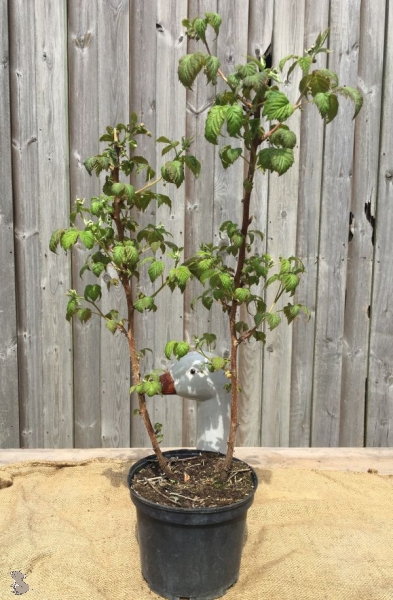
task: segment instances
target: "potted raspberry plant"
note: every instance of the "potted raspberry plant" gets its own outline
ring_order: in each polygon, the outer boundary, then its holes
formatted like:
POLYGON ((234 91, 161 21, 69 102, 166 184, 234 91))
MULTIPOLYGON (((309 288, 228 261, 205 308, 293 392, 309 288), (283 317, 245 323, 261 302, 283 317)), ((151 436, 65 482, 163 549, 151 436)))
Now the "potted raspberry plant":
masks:
POLYGON ((81 199, 76 200, 69 227, 57 229, 50 240, 50 249, 55 252, 59 246, 67 251, 80 241, 90 252, 81 271, 89 270, 99 280, 105 273, 107 287, 119 286, 123 289, 127 308, 123 316, 115 308, 105 313, 100 309, 101 283, 88 284, 82 292, 68 290, 67 319, 77 318, 84 323, 95 315, 101 317, 112 334, 120 333, 128 345, 132 377, 131 392, 137 393, 141 415, 155 454, 132 466, 129 477, 131 496, 137 508, 142 571, 152 590, 167 598, 189 597, 206 599, 220 597, 238 578, 246 515, 257 485, 255 472, 233 458, 238 422, 238 399, 241 386, 237 369, 238 348, 252 339, 265 342, 265 328, 274 329, 285 319, 289 325, 300 314, 309 315, 306 307, 292 300, 305 267, 296 256, 274 258, 257 252, 257 243, 264 235, 253 227, 252 208, 254 181, 257 174, 267 172, 283 176, 294 162, 295 134, 288 124, 292 115, 307 104, 314 104, 327 125, 337 116, 340 96, 354 101, 354 118, 362 107, 362 98, 358 90, 340 85, 336 74, 330 70, 313 68, 317 55, 327 51, 325 45, 329 32, 321 33, 303 56, 290 55, 283 58, 276 69, 267 66, 264 57, 251 57, 228 74, 222 71, 219 58, 211 53, 208 41, 209 30, 218 37, 221 23, 219 14, 206 13, 204 17, 183 21, 188 38, 200 42, 200 50, 182 57, 177 70, 181 84, 189 90, 200 73, 212 87, 221 79, 225 85, 224 91, 217 93, 206 118, 205 137, 210 144, 218 145, 219 136, 226 136, 227 142, 217 152, 225 170, 241 159, 248 164, 241 201, 242 221, 226 220, 219 228, 222 244, 203 241, 196 255, 185 257, 162 223, 141 226, 137 216, 154 202, 162 212, 171 202, 169 196, 158 192, 156 186, 160 180, 178 187, 183 184, 187 168, 195 178, 201 174, 201 164, 190 152, 191 140, 176 141, 161 136, 163 162, 160 174, 156 174, 146 158, 138 154, 138 137, 151 135, 133 112, 130 123, 108 127, 101 139, 107 146, 102 153, 87 160, 85 166, 90 174, 105 175, 102 194, 87 203, 81 199), (226 390, 230 398, 230 414, 226 454, 213 456, 214 469, 199 478, 192 465, 212 466, 209 458, 196 451, 162 452, 160 448, 160 425, 151 422, 145 398, 162 392, 169 380, 158 371, 141 375, 141 358, 145 350, 137 348, 134 320, 143 312, 158 310, 160 292, 168 286, 173 293, 183 292, 191 278, 201 282, 200 301, 207 310, 218 302, 227 320, 230 357, 214 356, 208 352, 216 340, 213 332, 195 335, 194 349, 185 340, 168 340, 165 355, 182 361, 192 349, 200 354, 209 373, 223 373, 226 390), (295 68, 302 71, 298 100, 293 105, 282 90, 280 72, 288 67, 288 78, 295 68), (252 324, 242 321, 239 316, 241 305, 252 316, 252 324), (268 308, 265 293, 267 288, 274 289, 274 302, 268 308), (148 280, 156 286, 153 292, 143 291, 143 280, 148 280), (285 305, 277 304, 285 296, 288 300, 285 305), (144 490, 154 494, 144 499, 144 490), (210 496, 209 504, 204 503, 205 496, 210 496), (216 568, 218 554, 221 568, 216 568))

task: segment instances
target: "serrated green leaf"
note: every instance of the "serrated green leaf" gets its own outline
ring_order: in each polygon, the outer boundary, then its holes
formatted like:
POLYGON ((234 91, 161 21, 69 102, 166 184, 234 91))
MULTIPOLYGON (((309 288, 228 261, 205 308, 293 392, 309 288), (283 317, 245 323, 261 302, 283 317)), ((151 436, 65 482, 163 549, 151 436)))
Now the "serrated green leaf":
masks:
POLYGON ((225 121, 226 115, 227 106, 216 105, 210 108, 206 119, 205 128, 205 138, 211 143, 216 145, 218 142, 217 138, 221 131, 223 125, 225 121))
POLYGON ((218 357, 213 357, 210 362, 214 370, 217 371, 224 368, 226 364, 226 362, 224 358, 220 357, 216 356, 218 357))
POLYGON ((195 156, 191 155, 185 155, 184 159, 185 165, 189 168, 196 178, 199 177, 200 171, 201 171, 201 167, 200 163, 196 158, 195 156))
POLYGON ((278 68, 282 72, 285 65, 287 61, 292 59, 296 59, 300 58, 298 56, 293 54, 288 54, 290 55, 287 55, 280 60, 278 68))
POLYGON ((281 317, 276 313, 271 313, 269 312, 265 314, 265 319, 268 324, 269 329, 272 330, 276 328, 281 322, 281 317))
POLYGON ((243 110, 239 104, 235 104, 231 106, 228 106, 226 110, 227 130, 229 135, 233 137, 237 137, 240 132, 243 122, 243 110))
POLYGON ((117 243, 113 248, 112 254, 114 263, 119 266, 121 265, 123 261, 124 251, 124 245, 121 243, 117 243))
POLYGON ((290 102, 286 95, 281 92, 277 91, 270 91, 266 96, 266 98, 263 110, 263 116, 270 120, 277 120, 282 122, 289 118, 292 114, 294 110, 294 106, 290 102))
POLYGON ((295 290, 298 285, 300 280, 298 276, 296 274, 292 273, 288 273, 282 278, 282 282, 284 287, 286 291, 291 292, 295 290))
POLYGON ((226 290, 230 289, 233 284, 233 279, 229 274, 225 273, 221 273, 220 272, 219 277, 221 284, 221 286, 226 290))
POLYGON ((289 272, 291 269, 291 264, 290 260, 285 258, 281 258, 280 261, 280 274, 283 274, 289 272))
POLYGON ((51 236, 49 244, 49 249, 54 253, 56 253, 57 248, 60 242, 61 238, 65 231, 64 229, 57 229, 51 236))
POLYGON ((87 308, 83 308, 78 311, 78 316, 79 320, 83 323, 85 323, 91 318, 92 314, 92 313, 91 309, 87 308))
POLYGON ((243 81, 243 85, 252 89, 258 92, 262 91, 268 85, 269 79, 267 72, 265 71, 255 73, 255 74, 245 77, 243 81))
POLYGON ((129 184, 124 184, 124 192, 129 202, 133 202, 132 201, 135 195, 135 189, 133 185, 129 184))
POLYGON ((67 304, 66 313, 66 317, 67 321, 70 321, 71 319, 78 311, 80 304, 78 299, 74 297, 71 297, 67 304))
POLYGON ((172 143, 170 139, 164 136, 160 136, 156 141, 161 143, 165 143, 170 144, 172 143))
POLYGON ((258 155, 258 165, 261 169, 274 171, 281 175, 285 173, 290 168, 294 162, 294 154, 292 149, 288 148, 267 148, 260 151, 258 155))
POLYGON ((103 263, 97 262, 99 263, 93 263, 91 267, 91 270, 97 278, 98 278, 105 269, 105 265, 103 263))
POLYGON ((206 38, 205 34, 207 27, 207 22, 201 18, 197 18, 193 21, 192 25, 199 37, 203 42, 206 42, 206 38))
POLYGON ((112 334, 116 333, 116 332, 118 328, 118 322, 112 319, 109 319, 105 321, 106 326, 112 334))
POLYGON ((152 263, 148 270, 148 274, 151 281, 154 282, 157 278, 161 276, 164 271, 165 267, 165 263, 155 260, 157 261, 152 262, 152 263))
POLYGON ((171 207, 171 199, 166 195, 157 193, 156 195, 157 205, 159 207, 163 204, 167 205, 167 206, 171 207))
POLYGON ((133 243, 129 241, 125 243, 123 253, 123 260, 124 264, 131 266, 135 265, 138 261, 139 257, 139 254, 137 249, 133 243))
POLYGON ((80 231, 74 228, 72 228, 67 230, 61 235, 61 239, 60 241, 61 245, 64 250, 69 250, 71 246, 72 246, 77 242, 79 235, 80 231))
POLYGON ((207 80, 215 86, 217 82, 217 76, 218 70, 220 66, 220 60, 215 56, 207 55, 205 61, 205 68, 204 70, 207 80))
POLYGON ((314 98, 314 103, 316 104, 319 111, 322 117, 326 119, 327 124, 334 120, 338 112, 339 105, 337 96, 330 92, 324 94, 320 93, 316 94, 314 98))
POLYGON ((97 284, 90 284, 85 287, 84 296, 85 300, 91 301, 95 302, 95 301, 100 299, 102 295, 101 286, 97 284))
POLYGON ((229 144, 219 150, 219 154, 222 164, 225 169, 232 165, 239 157, 242 153, 242 148, 232 148, 229 144))
POLYGON ((201 52, 196 52, 196 53, 184 55, 184 56, 180 58, 178 69, 178 77, 181 83, 188 89, 192 89, 192 85, 205 63, 205 57, 201 52))
POLYGON ((285 126, 282 126, 270 136, 270 143, 276 146, 280 146, 284 148, 289 148, 291 149, 295 147, 297 141, 296 134, 285 126))
POLYGON ((252 335, 255 339, 256 341, 264 343, 266 342, 266 335, 264 332, 258 331, 254 331, 252 335))
POLYGON ((250 299, 251 295, 250 290, 246 288, 236 288, 234 295, 235 300, 239 303, 247 302, 250 299))
POLYGON ((97 216, 99 215, 103 208, 103 202, 102 202, 98 200, 94 200, 93 202, 92 200, 90 207, 90 211, 92 215, 97 216))
POLYGON ((115 183, 113 183, 112 186, 111 190, 113 195, 120 197, 125 193, 125 184, 117 182, 115 183))
POLYGON ((95 243, 95 239, 93 234, 92 231, 88 230, 83 230, 85 231, 80 231, 79 236, 80 239, 87 249, 91 249, 94 247, 95 243))
POLYGON ((149 296, 143 296, 139 298, 134 302, 134 307, 138 312, 149 311, 155 311, 156 309, 153 298, 149 296))
POLYGON ((166 344, 164 352, 167 359, 169 360, 171 357, 173 353, 173 351, 177 343, 175 340, 171 340, 166 344))
POLYGON ((219 29, 222 22, 222 19, 220 15, 216 13, 206 12, 205 15, 207 23, 213 28, 217 36, 219 33, 219 29))
POLYGON ((355 111, 353 117, 354 120, 362 108, 363 102, 363 98, 361 93, 356 88, 346 87, 341 87, 336 89, 335 91, 345 98, 349 98, 354 102, 355 106, 355 111))
POLYGON ((174 161, 168 161, 161 169, 161 173, 164 180, 168 182, 174 183, 178 189, 184 180, 184 170, 182 162, 176 160, 174 161))
POLYGON ((297 62, 304 74, 308 73, 314 59, 310 56, 303 56, 305 57, 300 57, 297 62))
MULTIPOLYGON (((155 380, 153 381, 145 381, 143 384, 143 390, 145 394, 149 397, 153 397, 155 395, 160 395, 162 391, 162 387, 160 382, 155 380)), ((157 430, 157 423, 155 426, 157 430)), ((158 431, 156 434, 157 435, 158 431)))
POLYGON ((184 341, 180 342, 178 342, 175 346, 173 352, 177 359, 179 359, 186 355, 189 352, 190 348, 188 343, 184 341))

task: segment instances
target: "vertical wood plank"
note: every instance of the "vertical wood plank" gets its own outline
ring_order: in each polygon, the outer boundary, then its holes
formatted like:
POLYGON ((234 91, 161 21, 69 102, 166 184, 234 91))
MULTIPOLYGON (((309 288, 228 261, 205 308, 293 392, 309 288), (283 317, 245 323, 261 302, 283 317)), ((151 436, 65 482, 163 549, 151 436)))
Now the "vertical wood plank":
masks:
MULTIPOLYGON (((267 332, 264 366, 264 373, 261 442, 263 446, 289 446, 292 340, 292 329, 284 323, 272 332, 267 332)), ((267 240, 267 251, 276 261, 281 256, 289 257, 294 254, 296 247, 296 232, 299 176, 299 145, 295 147, 295 165, 280 179, 276 174, 270 174, 267 240)), ((274 18, 273 61, 274 66, 283 57, 291 53, 303 54, 304 22, 304 1, 276 0, 274 18)), ((301 75, 295 71, 292 75, 290 81, 285 80, 283 90, 294 104, 299 96, 298 86, 301 75)), ((300 110, 290 119, 290 127, 297 135, 299 144, 300 126, 300 110)), ((269 308, 274 298, 269 288, 267 295, 267 304, 269 308)))
POLYGON ((393 446, 393 357, 392 282, 393 275, 391 251, 392 214, 393 192, 393 172, 392 159, 393 151, 392 122, 393 92, 391 84, 393 73, 393 11, 390 3, 388 3, 386 30, 387 34, 384 65, 384 83, 378 179, 378 193, 376 215, 374 266, 374 275, 371 314, 370 355, 368 386, 367 421, 366 440, 367 446, 393 446))
POLYGON ((0 197, 0 279, 2 283, 0 287, 0 328, 1 332, 0 343, 0 448, 6 448, 19 447, 18 369, 17 354, 15 267, 13 232, 14 227, 13 218, 12 176, 11 157, 11 132, 10 89, 9 80, 10 74, 7 0, 0 0, 0 112, 2 116, 0 120, 0 179, 2 183, 2 193, 0 197))
MULTIPOLYGON (((156 66, 159 59, 156 52, 157 36, 157 0, 132 0, 130 6, 130 110, 135 111, 139 118, 152 133, 152 139, 138 138, 138 154, 146 157, 153 168, 157 171, 156 162, 156 152, 154 141, 160 135, 156 130, 156 113, 159 100, 157 93, 155 78, 156 66)), ((150 372, 156 365, 155 361, 159 359, 163 346, 156 343, 155 330, 155 319, 160 317, 160 308, 157 313, 145 312, 137 315, 135 323, 137 341, 139 349, 147 347, 151 348, 154 353, 147 353, 141 364, 142 373, 150 372)), ((140 417, 131 413, 131 447, 142 447, 149 446, 150 442, 140 417)), ((145 227, 148 223, 152 223, 168 214, 165 206, 161 208, 157 217, 155 206, 149 208, 145 213, 137 212, 137 217, 141 227, 145 227)), ((153 287, 148 284, 146 273, 140 283, 147 294, 153 287)), ((134 393, 131 399, 132 411, 138 408, 138 399, 134 393)), ((149 409, 152 403, 148 400, 149 409)), ((170 132, 161 132, 163 135, 170 132)))
POLYGON ((67 223, 69 212, 69 178, 67 61, 66 42, 67 25, 65 0, 52 5, 43 0, 37 0, 35 8, 36 24, 36 65, 38 144, 39 236, 40 248, 42 311, 41 331, 36 332, 42 337, 43 399, 43 447, 73 447, 73 417, 72 354, 72 331, 64 316, 64 293, 70 286, 70 260, 62 251, 55 255, 49 251, 48 246, 54 222, 67 223))
MULTIPOLYGON (((247 446, 260 446, 263 369, 264 346, 260 342, 251 341, 242 345, 239 350, 239 375, 242 392, 239 401, 240 421, 236 445, 247 446)), ((249 5, 248 46, 247 54, 258 58, 263 56, 272 44, 274 4, 273 0, 269 1, 262 0, 253 1, 249 5)), ((253 189, 251 213, 253 217, 252 227, 265 233, 267 228, 267 214, 269 178, 261 173, 257 172, 253 189)), ((241 310, 240 319, 253 325, 253 321, 245 310, 241 310)), ((266 239, 258 245, 258 250, 262 255, 266 250, 266 239)), ((261 290, 256 290, 256 293, 261 293, 261 290)))
MULTIPOLYGON (((352 120, 353 104, 343 99, 340 103, 340 111, 335 121, 326 128, 326 146, 324 158, 323 190, 322 199, 317 308, 312 429, 312 446, 337 446, 339 442, 339 427, 344 327, 344 313, 348 249, 348 226, 351 196, 353 157, 353 134, 354 126, 352 120)), ((331 30, 329 46, 333 51, 329 56, 329 68, 337 72, 341 83, 356 88, 358 59, 360 4, 359 0, 353 0, 343 3, 332 0, 330 17, 331 21, 331 30)))
POLYGON ((359 86, 364 96, 364 105, 355 123, 355 147, 353 173, 353 188, 350 221, 347 282, 345 306, 342 384, 339 445, 352 447, 364 445, 365 403, 368 360, 371 293, 373 253, 374 222, 378 181, 378 160, 380 140, 381 107, 383 76, 383 58, 385 31, 385 0, 377 2, 362 2, 361 7, 361 15, 359 49, 359 86))
MULTIPOLYGON (((191 256, 198 250, 201 243, 210 243, 213 238, 213 204, 214 182, 214 168, 216 153, 216 148, 207 142, 204 136, 205 123, 208 111, 213 103, 215 88, 210 85, 206 85, 204 77, 201 75, 197 78, 192 91, 187 91, 187 137, 192 138, 193 142, 191 152, 201 161, 201 176, 197 179, 186 173, 185 222, 185 258, 191 256)), ((212 330, 211 313, 198 304, 195 311, 190 306, 193 299, 201 294, 201 285, 197 282, 191 282, 184 294, 184 319, 185 339, 191 343, 194 335, 199 335, 212 330)), ((196 423, 197 403, 193 400, 183 400, 183 426, 182 445, 186 447, 194 447, 196 443, 196 423)), ((188 18, 192 20, 199 16, 204 17, 205 12, 217 12, 217 2, 213 0, 201 0, 197 2, 190 2, 188 18)), ((199 44, 189 39, 187 52, 191 53, 203 47, 199 44)), ((212 53, 216 53, 216 42, 214 32, 208 43, 212 53)))
MULTIPOLYGON (((186 133, 186 91, 178 80, 177 72, 179 59, 186 51, 187 43, 181 22, 187 15, 187 0, 178 0, 172 3, 157 3, 156 50, 157 54, 155 75, 156 83, 156 118, 155 131, 156 137, 164 135, 179 141, 186 133)), ((160 296, 159 303, 160 308, 150 326, 154 330, 155 368, 165 368, 168 364, 164 356, 165 343, 171 339, 182 339, 184 334, 183 296, 177 291, 172 294, 167 288, 160 296)), ((164 445, 182 445, 182 401, 175 397, 164 399, 156 396, 150 402, 152 421, 163 424, 164 445)), ((164 223, 166 229, 172 234, 174 243, 184 248, 185 185, 177 190, 173 185, 167 186, 160 184, 157 189, 170 195, 172 202, 171 211, 157 214, 157 221, 164 223)), ((161 158, 161 147, 156 148, 156 160, 157 172, 168 157, 161 158)))
MULTIPOLYGON (((305 305, 311 310, 311 319, 308 323, 301 317, 293 322, 292 360, 290 414, 289 445, 296 447, 309 446, 311 435, 311 420, 313 376, 316 296, 320 209, 323 160, 324 126, 318 110, 313 106, 306 106, 301 117, 299 165, 299 187, 296 241, 296 256, 302 258, 306 271, 296 294, 296 301, 305 305)), ((316 3, 311 0, 306 0, 305 13, 304 48, 309 48, 315 41, 319 33, 328 29, 329 7, 329 0, 316 3)), ((326 67, 326 54, 319 54, 313 69, 326 67)))
MULTIPOLYGON (((69 76, 69 121, 70 153, 70 192, 72 205, 77 197, 85 197, 87 203, 91 197, 100 194, 100 184, 95 176, 90 177, 84 167, 83 161, 99 152, 98 103, 98 10, 97 3, 86 0, 68 0, 68 54, 69 76)), ((75 448, 101 447, 100 361, 100 336, 101 320, 97 317, 83 324, 77 319, 73 320, 74 419, 75 448)), ((97 283, 97 279, 86 270, 81 281, 79 273, 89 252, 79 243, 73 248, 72 259, 72 287, 81 292, 86 284, 97 283)))
MULTIPOLYGON (((99 0, 98 7, 99 70, 98 77, 99 103, 99 129, 102 134, 107 125, 114 126, 118 123, 127 123, 129 118, 129 3, 125 0, 99 0)), ((105 326, 101 327, 101 366, 100 370, 101 390, 102 447, 124 447, 130 445, 130 402, 129 398, 130 376, 128 348, 125 337, 117 333, 112 336, 105 326)), ((115 307, 121 315, 126 315, 126 305, 122 287, 115 288, 113 285, 108 293, 106 289, 104 275, 101 282, 103 294, 102 307, 104 314, 115 307)))
POLYGON ((41 334, 42 313, 41 264, 41 253, 39 233, 39 202, 38 130, 36 107, 35 2, 25 3, 18 0, 9 4, 10 33, 10 67, 13 177, 16 269, 16 285, 18 301, 18 347, 21 447, 42 447, 44 438, 44 426, 42 417, 44 412, 43 395, 43 350, 41 334))

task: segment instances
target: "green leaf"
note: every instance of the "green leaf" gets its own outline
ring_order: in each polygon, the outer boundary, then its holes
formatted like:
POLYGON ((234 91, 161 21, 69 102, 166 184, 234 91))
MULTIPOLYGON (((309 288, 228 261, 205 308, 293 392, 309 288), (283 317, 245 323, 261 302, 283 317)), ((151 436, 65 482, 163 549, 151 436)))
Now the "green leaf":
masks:
POLYGON ((66 230, 61 237, 61 245, 65 251, 66 250, 67 250, 77 242, 79 235, 80 231, 74 228, 73 228, 66 230))
POLYGON ((267 148, 260 151, 258 155, 258 165, 261 169, 266 170, 274 171, 281 175, 285 173, 290 168, 294 162, 294 154, 292 149, 288 148, 267 148))
POLYGON ((80 231, 79 236, 80 239, 87 249, 91 249, 94 247, 95 243, 95 238, 91 230, 85 230, 84 231, 80 231))
POLYGON ((308 73, 314 59, 310 56, 303 56, 305 57, 300 57, 297 62, 304 74, 308 73))
POLYGON ((111 187, 112 194, 118 197, 121 197, 125 192, 125 184, 117 182, 112 184, 112 189, 111 187))
POLYGON ((213 28, 217 36, 219 33, 219 29, 222 22, 222 19, 220 15, 216 13, 206 12, 205 15, 207 23, 213 28))
POLYGON ((322 117, 326 119, 327 124, 333 120, 337 114, 338 110, 338 100, 336 95, 330 92, 325 93, 319 93, 314 96, 314 101, 322 117))
POLYGON ((270 136, 270 143, 276 146, 280 146, 284 148, 294 148, 296 144, 297 140, 296 135, 293 131, 289 130, 286 126, 282 125, 282 126, 270 136))
POLYGON ((270 120, 277 120, 282 122, 289 118, 294 111, 294 106, 290 104, 289 100, 286 95, 281 92, 277 91, 270 91, 266 96, 263 112, 263 116, 267 117, 270 120))
POLYGON ((226 361, 224 358, 220 357, 217 356, 217 357, 212 358, 210 362, 214 370, 217 371, 224 368, 226 365, 226 361))
POLYGON ((148 274, 150 278, 150 279, 153 283, 157 278, 161 276, 165 269, 165 266, 163 262, 155 260, 150 266, 148 270, 148 274))
POLYGON ((155 395, 160 395, 162 390, 162 387, 160 382, 155 380, 151 381, 145 381, 143 385, 144 391, 144 392, 148 397, 152 397, 155 395))
POLYGON ((61 238, 65 231, 64 229, 57 229, 51 236, 49 244, 49 248, 52 252, 56 253, 57 248, 61 240, 61 238))
POLYGON ((207 27, 207 22, 201 18, 197 18, 193 21, 192 25, 199 37, 203 42, 206 42, 206 38, 205 34, 207 27))
POLYGON ((93 263, 91 267, 91 270, 97 278, 98 278, 105 269, 105 265, 103 263, 99 262, 95 263, 93 263))
POLYGON ((118 328, 118 322, 112 319, 107 319, 105 325, 106 323, 106 326, 113 335, 117 330, 118 328))
POLYGON ((204 70, 207 80, 215 86, 217 82, 217 76, 218 70, 220 66, 220 60, 215 56, 207 55, 205 61, 205 68, 204 70))
POLYGON ((231 106, 228 106, 226 111, 227 129, 229 135, 233 137, 237 137, 240 132, 243 122, 243 110, 239 104, 235 104, 231 106))
POLYGON ((171 202, 170 198, 166 195, 157 193, 156 195, 157 205, 159 207, 163 204, 165 204, 170 207, 171 207, 171 202))
POLYGON ((271 313, 269 312, 265 314, 265 319, 268 324, 269 329, 272 330, 276 328, 281 322, 281 317, 276 313, 271 313))
POLYGON ((143 296, 142 294, 142 296, 138 298, 139 299, 135 301, 134 306, 135 310, 139 312, 148 311, 155 311, 157 307, 154 303, 154 299, 152 297, 148 296, 143 296))
POLYGON ((300 281, 299 277, 295 274, 293 273, 288 273, 282 278, 282 282, 284 287, 287 292, 293 292, 296 288, 298 285, 300 281))
POLYGON ((124 250, 124 245, 121 243, 117 243, 113 248, 112 254, 114 263, 119 266, 122 264, 123 260, 124 250))
POLYGON ((201 167, 200 163, 196 158, 195 156, 189 155, 185 155, 184 160, 184 161, 188 168, 189 168, 196 178, 199 177, 200 171, 201 171, 201 167))
POLYGON ((353 120, 357 116, 361 109, 363 104, 363 98, 359 90, 350 87, 341 87, 336 89, 335 91, 345 98, 349 98, 354 102, 355 106, 355 111, 353 116, 353 120))
POLYGON ((139 255, 138 251, 133 242, 129 241, 127 241, 124 246, 123 255, 123 260, 124 264, 131 266, 135 265, 138 261, 139 259, 139 255))
POLYGON ((242 153, 242 148, 233 148, 229 145, 227 145, 219 150, 219 154, 222 164, 225 169, 232 165, 242 153))
POLYGON ((177 160, 173 161, 168 161, 161 169, 161 173, 164 180, 168 182, 174 183, 178 189, 182 183, 184 179, 184 170, 182 162, 177 160))
POLYGON ((129 202, 132 202, 133 199, 135 194, 135 189, 133 185, 129 184, 124 184, 124 192, 129 202))
POLYGON ((234 295, 235 300, 239 303, 247 302, 250 299, 251 295, 250 290, 246 288, 236 288, 234 295))
POLYGON ((67 321, 70 321, 73 316, 78 312, 80 304, 78 299, 79 298, 71 297, 67 304, 66 313, 66 317, 67 321))
POLYGON ((78 311, 78 315, 79 319, 82 323, 86 323, 91 317, 92 316, 92 312, 91 309, 87 308, 83 308, 78 311))
POLYGON ((192 89, 192 85, 205 63, 205 57, 201 52, 196 52, 196 53, 184 55, 184 56, 180 58, 178 69, 178 76, 181 83, 188 89, 192 89))
POLYGON ((90 285, 90 284, 85 287, 84 296, 85 300, 94 302, 99 299, 100 299, 102 295, 101 286, 97 284, 90 285))
POLYGON ((164 136, 160 136, 156 141, 161 143, 165 143, 170 144, 172 143, 170 139, 164 136))
POLYGON ((188 343, 184 341, 180 342, 178 342, 174 348, 173 353, 174 351, 175 356, 179 359, 186 355, 189 352, 190 348, 188 343))
POLYGON ((178 283, 179 287, 184 287, 186 283, 191 276, 191 271, 185 265, 181 265, 178 267, 176 267, 170 270, 170 272, 169 276, 172 281, 176 281, 178 283))
POLYGON ((164 352, 167 359, 169 360, 171 357, 173 353, 173 351, 177 343, 176 341, 172 340, 166 344, 164 352))
POLYGON ((233 279, 229 274, 225 273, 220 273, 219 276, 222 288, 226 289, 224 290, 230 289, 233 283, 233 279))
POLYGON ((216 145, 218 142, 217 138, 225 121, 226 115, 227 106, 216 105, 210 108, 206 119, 205 128, 205 138, 211 143, 216 145))
POLYGON ((279 63, 279 70, 282 72, 285 65, 288 60, 294 59, 298 59, 298 56, 293 54, 289 54, 282 58, 279 63))

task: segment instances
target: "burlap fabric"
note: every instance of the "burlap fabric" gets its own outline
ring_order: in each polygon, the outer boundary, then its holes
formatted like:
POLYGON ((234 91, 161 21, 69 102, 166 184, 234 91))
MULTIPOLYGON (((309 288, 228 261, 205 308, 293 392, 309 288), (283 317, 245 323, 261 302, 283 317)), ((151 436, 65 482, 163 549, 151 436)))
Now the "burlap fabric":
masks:
MULTIPOLYGON (((253 505, 248 514, 248 538, 245 544, 239 581, 224 597, 229 600, 393 600, 393 478, 376 474, 329 472, 294 469, 259 471, 259 488, 253 505)), ((97 459, 79 463, 26 462, 0 468, 0 599, 13 598, 11 571, 22 571, 30 588, 22 597, 27 600, 153 600, 159 597, 148 590, 140 574, 138 548, 135 536, 135 511, 125 482, 131 461, 97 459)))

